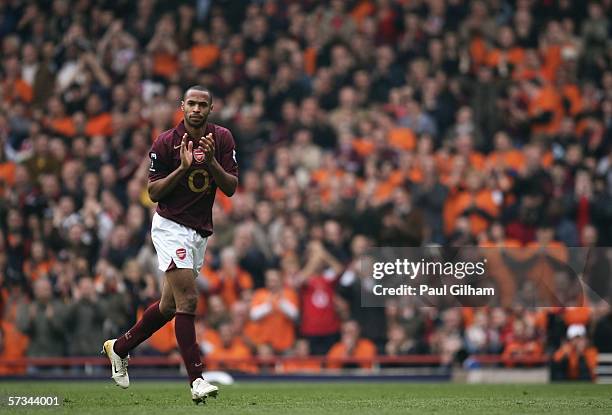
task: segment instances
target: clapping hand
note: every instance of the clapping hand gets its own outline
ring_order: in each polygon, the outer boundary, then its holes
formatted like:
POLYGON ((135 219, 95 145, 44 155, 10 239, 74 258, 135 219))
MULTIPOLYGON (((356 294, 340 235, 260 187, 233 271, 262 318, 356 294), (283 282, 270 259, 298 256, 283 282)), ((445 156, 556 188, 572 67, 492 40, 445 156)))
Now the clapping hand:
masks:
POLYGON ((199 143, 200 146, 203 150, 205 154, 205 161, 209 164, 214 156, 215 146, 215 145, 211 132, 204 137, 201 137, 199 143))
POLYGON ((180 146, 181 169, 186 170, 191 166, 193 159, 193 142, 191 141, 188 142, 188 136, 186 132, 183 136, 180 146))

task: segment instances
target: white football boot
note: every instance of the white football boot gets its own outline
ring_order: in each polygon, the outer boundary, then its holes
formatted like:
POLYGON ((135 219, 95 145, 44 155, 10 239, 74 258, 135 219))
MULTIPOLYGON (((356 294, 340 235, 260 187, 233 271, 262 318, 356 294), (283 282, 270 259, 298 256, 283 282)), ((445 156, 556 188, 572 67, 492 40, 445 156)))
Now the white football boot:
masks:
POLYGON ((192 398, 193 402, 197 404, 201 403, 205 403, 206 398, 210 396, 216 398, 218 394, 218 387, 209 383, 203 378, 198 378, 193 381, 191 389, 192 398))
POLYGON ((114 352, 113 347, 117 339, 112 339, 104 342, 102 354, 106 354, 110 361, 112 366, 112 378, 118 386, 125 389, 129 387, 129 377, 127 369, 129 356, 125 358, 121 358, 119 355, 114 352))

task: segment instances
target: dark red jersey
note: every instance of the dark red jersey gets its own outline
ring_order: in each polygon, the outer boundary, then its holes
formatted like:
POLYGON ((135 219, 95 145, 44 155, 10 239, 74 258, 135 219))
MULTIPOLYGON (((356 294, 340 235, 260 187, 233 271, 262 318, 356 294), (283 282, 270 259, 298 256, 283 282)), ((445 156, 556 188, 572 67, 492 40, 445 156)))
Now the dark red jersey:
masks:
MULTIPOLYGON (((215 197, 217 186, 204 159, 204 151, 196 144, 200 137, 189 137, 189 141, 194 141, 193 161, 191 166, 171 192, 158 202, 157 213, 161 216, 193 229, 205 237, 213 233, 212 209, 215 197)), ((151 161, 149 172, 149 181, 155 181, 164 178, 180 166, 180 146, 183 135, 186 131, 184 124, 182 120, 175 128, 161 133, 152 146, 149 154, 151 161)), ((235 176, 239 174, 236 160, 235 143, 231 133, 228 129, 208 122, 203 135, 211 133, 215 144, 215 158, 226 172, 235 176)))

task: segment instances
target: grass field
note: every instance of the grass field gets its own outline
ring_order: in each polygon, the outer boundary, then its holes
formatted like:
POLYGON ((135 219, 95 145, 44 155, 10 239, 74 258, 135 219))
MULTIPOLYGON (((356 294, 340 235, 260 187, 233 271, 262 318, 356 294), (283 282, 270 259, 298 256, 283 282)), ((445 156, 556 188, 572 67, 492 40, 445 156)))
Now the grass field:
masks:
POLYGON ((612 414, 612 386, 606 385, 571 384, 557 385, 469 385, 447 384, 383 383, 261 383, 251 382, 222 387, 219 399, 210 399, 206 405, 195 406, 191 401, 187 385, 181 382, 134 382, 129 390, 122 390, 114 386, 110 382, 0 382, 0 394, 4 401, 0 413, 33 414, 45 413, 174 415, 201 411, 218 414, 335 414, 443 414, 612 414), (29 407, 11 408, 6 406, 6 395, 50 396, 57 395, 65 400, 60 408, 29 407))

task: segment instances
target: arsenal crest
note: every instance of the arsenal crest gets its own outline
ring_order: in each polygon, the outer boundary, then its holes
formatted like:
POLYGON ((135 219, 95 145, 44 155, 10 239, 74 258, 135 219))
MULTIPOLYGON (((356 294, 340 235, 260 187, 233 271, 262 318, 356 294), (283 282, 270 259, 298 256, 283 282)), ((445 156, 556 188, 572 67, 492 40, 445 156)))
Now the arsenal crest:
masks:
POLYGON ((201 163, 203 162, 205 158, 205 154, 203 150, 199 147, 193 149, 193 156, 196 163, 201 163))
POLYGON ((177 256, 180 260, 184 260, 186 256, 186 249, 184 248, 179 248, 176 250, 176 254, 177 256))

